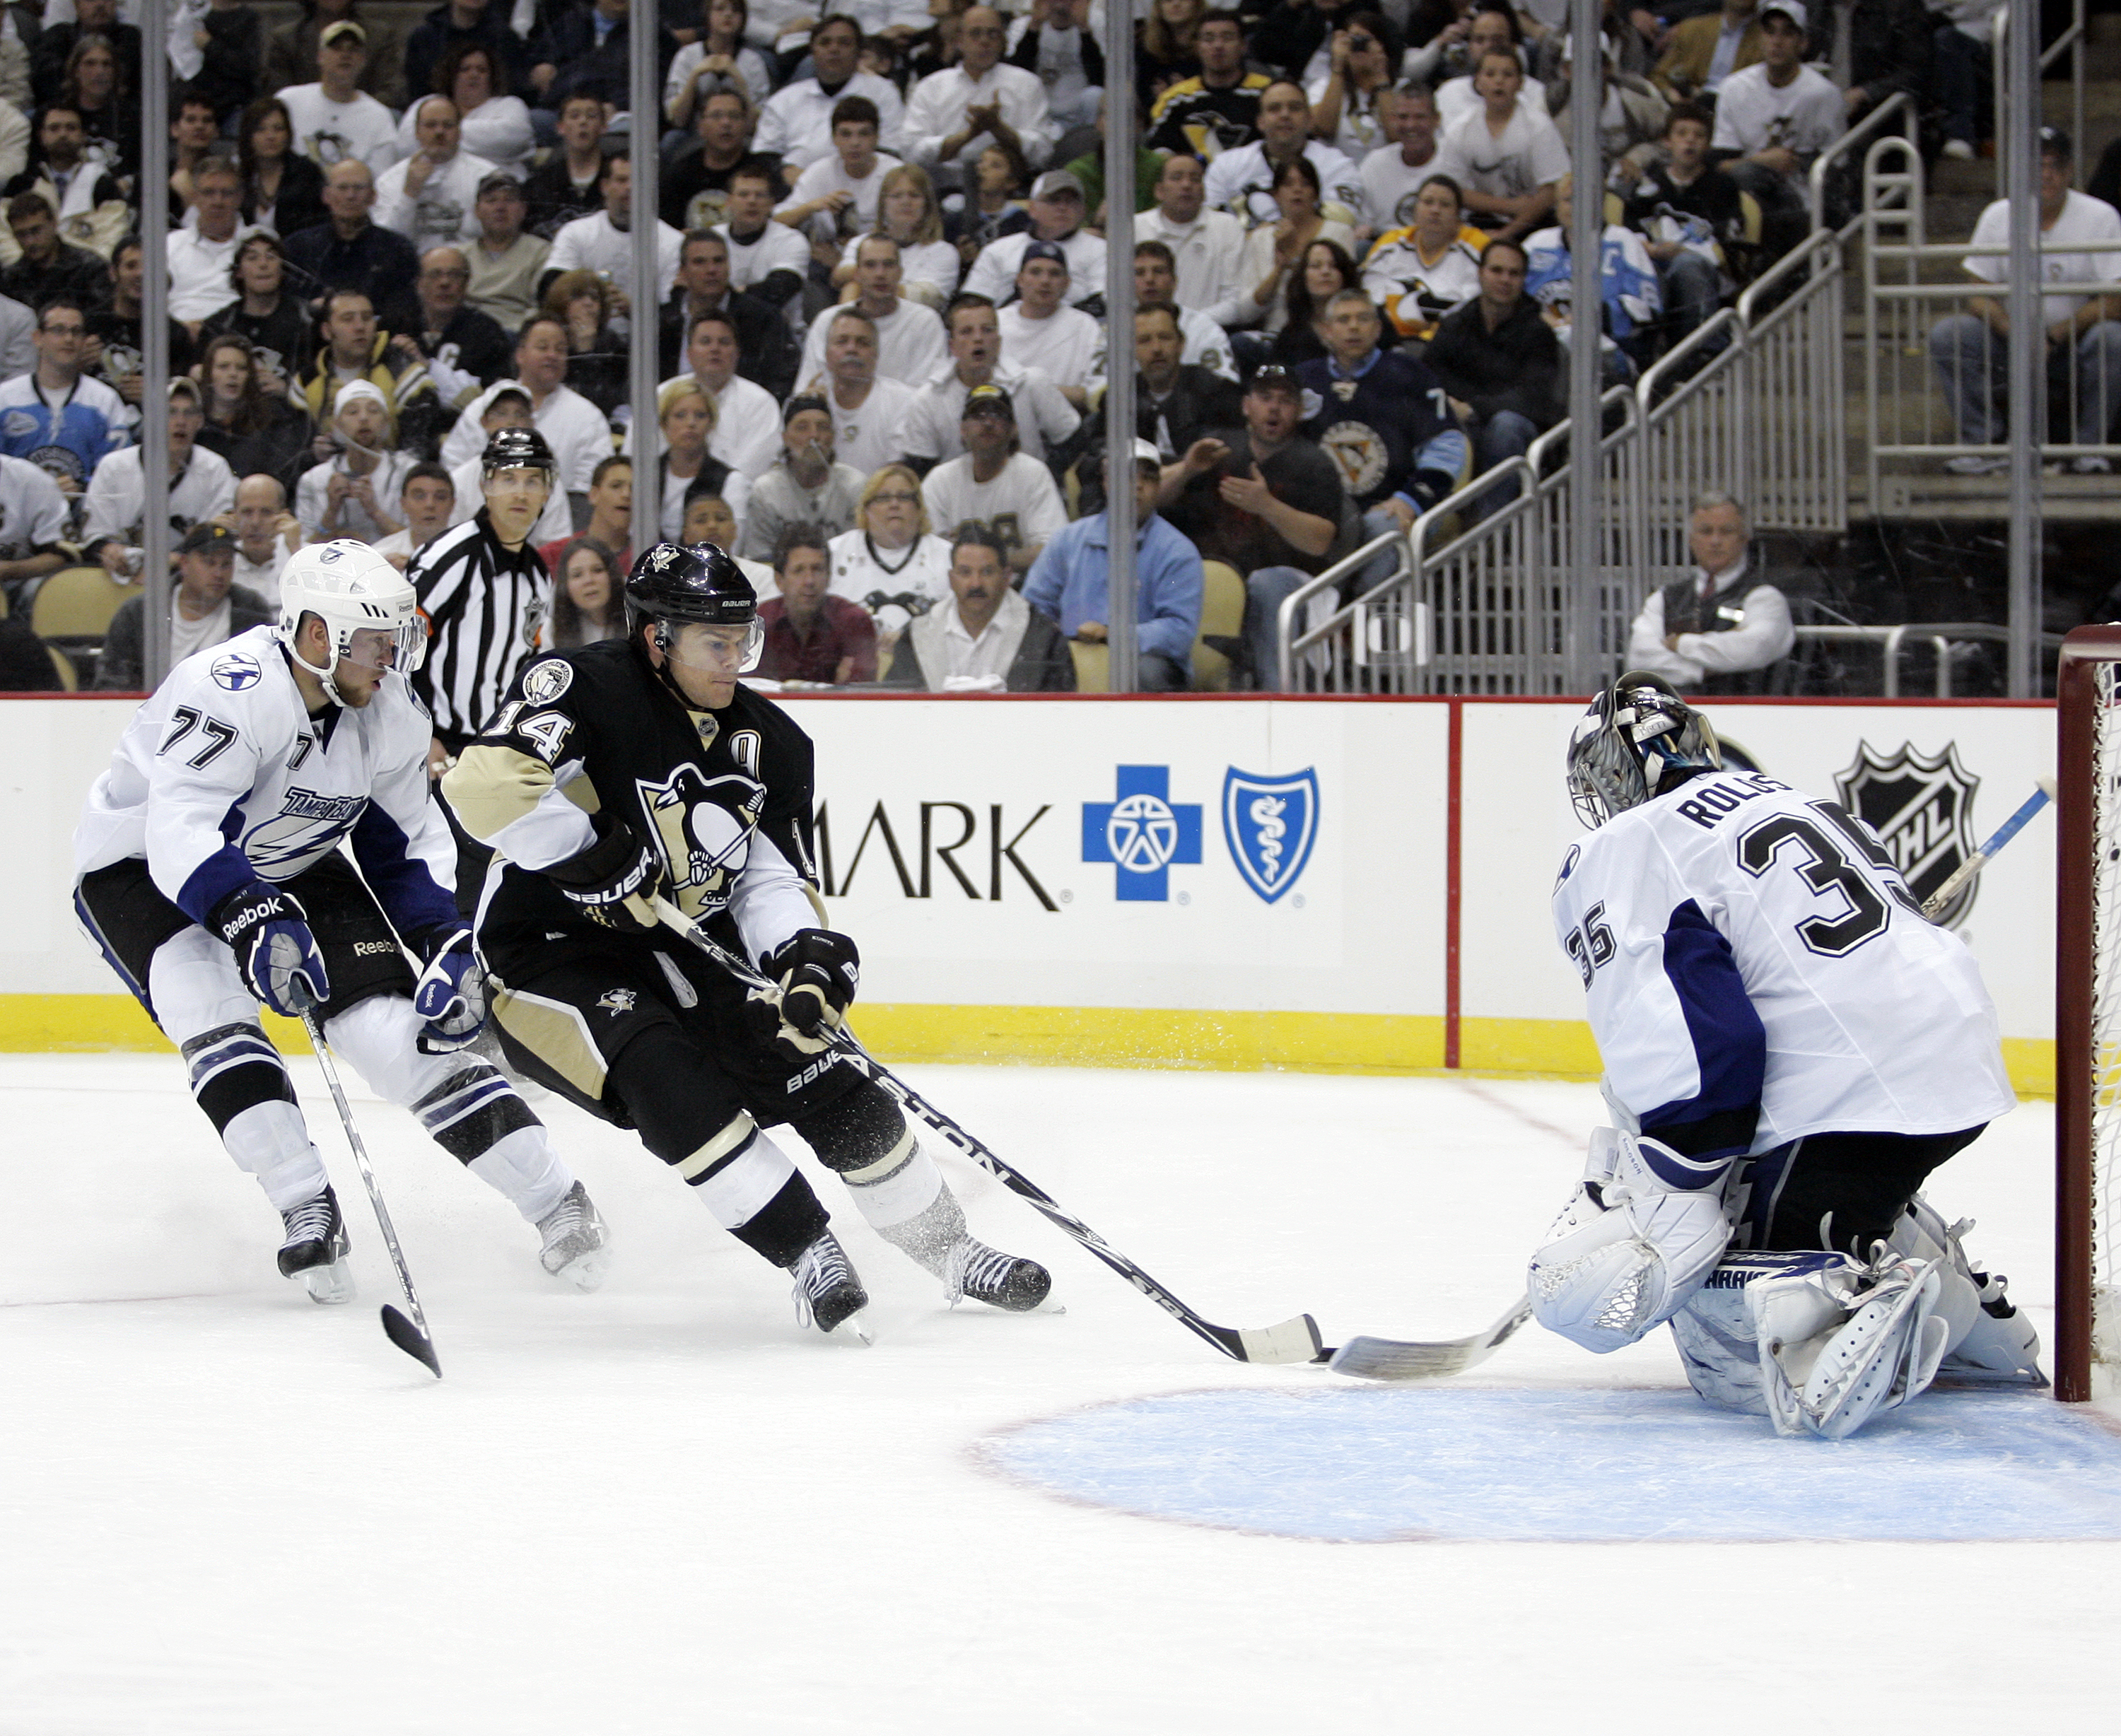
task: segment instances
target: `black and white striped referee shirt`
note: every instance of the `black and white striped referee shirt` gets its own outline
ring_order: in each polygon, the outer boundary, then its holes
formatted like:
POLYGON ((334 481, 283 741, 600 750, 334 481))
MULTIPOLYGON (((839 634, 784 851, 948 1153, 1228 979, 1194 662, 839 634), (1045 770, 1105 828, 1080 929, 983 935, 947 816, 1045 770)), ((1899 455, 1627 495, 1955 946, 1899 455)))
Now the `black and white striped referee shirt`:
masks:
POLYGON ((494 536, 487 511, 482 507, 475 518, 445 532, 414 556, 407 571, 431 633, 426 660, 412 682, 431 710, 436 736, 454 749, 492 718, 532 653, 539 627, 550 609, 551 585, 544 564, 528 542, 512 553, 494 536))

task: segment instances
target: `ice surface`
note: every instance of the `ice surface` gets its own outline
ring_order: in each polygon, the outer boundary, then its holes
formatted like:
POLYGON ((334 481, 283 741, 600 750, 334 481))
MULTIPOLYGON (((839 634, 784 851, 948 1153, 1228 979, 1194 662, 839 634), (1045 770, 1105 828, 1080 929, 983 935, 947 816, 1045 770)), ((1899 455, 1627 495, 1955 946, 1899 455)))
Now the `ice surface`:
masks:
MULTIPOLYGON (((1997 1543, 1404 1543, 1361 1548, 1151 1519, 1039 1492, 989 1456, 1062 1418, 1178 1393, 1316 1417, 1370 1501, 1421 1418, 1514 1413, 1508 1478, 1553 1463, 1551 1497, 1634 1476, 1656 1440, 1691 1485, 1713 1481, 1728 1427, 1728 1471, 1800 1536, 1838 1534, 1789 1468, 1853 1454, 1697 1411, 1663 1338, 1601 1360, 1530 1329, 1450 1389, 1379 1393, 1316 1370, 1228 1364, 991 1182, 946 1157, 977 1235, 1050 1264, 1065 1316, 944 1309, 935 1282, 869 1233, 829 1179, 820 1188, 870 1292, 880 1343, 868 1352, 797 1330, 785 1279, 731 1240, 629 1138, 548 1103, 556 1133, 613 1227, 617 1260, 605 1290, 580 1296, 538 1270, 534 1233, 392 1108, 356 1100, 449 1377, 439 1384, 386 1343, 375 1316, 390 1275, 319 1078, 301 1063, 303 1102, 346 1201, 363 1301, 325 1310, 273 1273, 277 1221, 188 1101, 174 1058, 12 1058, 0 1070, 0 1733, 501 1733, 1510 1731, 1566 1713, 1572 1730, 1694 1728, 1736 1691, 1792 1728, 2102 1732, 2120 1728, 2121 1568, 2111 1490, 2081 1464, 2084 1539, 1997 1543)), ((1518 1292, 1524 1257, 1577 1173, 1596 1091, 1555 1083, 916 1068, 912 1081, 1214 1320, 1254 1327, 1309 1309, 1327 1336, 1446 1337, 1478 1329, 1518 1292)), ((2051 1117, 2028 1105, 1942 1172, 1932 1195, 2047 1324, 2051 1117)), ((1961 1505, 1922 1536, 2029 1534, 1999 1507, 2027 1485, 1981 1460, 2014 1399, 1935 1394, 1871 1445, 1961 1505)), ((2029 1425, 2016 1457, 2060 1451, 2047 1426, 2029 1425)), ((1689 1487, 1672 1510, 1694 1524, 1709 1497, 1689 1487)))

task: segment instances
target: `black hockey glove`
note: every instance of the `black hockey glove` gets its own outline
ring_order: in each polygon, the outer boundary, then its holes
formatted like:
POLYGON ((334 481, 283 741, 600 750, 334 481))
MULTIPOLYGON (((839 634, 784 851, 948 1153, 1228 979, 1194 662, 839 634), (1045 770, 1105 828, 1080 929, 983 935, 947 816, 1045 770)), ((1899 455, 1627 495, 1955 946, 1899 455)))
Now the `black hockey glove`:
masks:
POLYGON ((801 1056, 814 1055, 828 1047, 843 1022, 844 1012, 855 998, 859 982, 859 952, 847 936, 827 929, 808 929, 799 931, 762 960, 763 972, 777 981, 781 989, 780 1026, 776 1040, 785 1050, 801 1056))
POLYGON ((329 984, 324 963, 301 905, 290 893, 257 879, 221 900, 210 913, 207 926, 231 947, 245 986, 263 1005, 291 1018, 329 998, 329 984))
POLYGON ((1454 475, 1433 470, 1417 470, 1408 491, 1417 502, 1417 511, 1426 512, 1457 490, 1458 478, 1454 475))
POLYGON ((427 1023, 417 1042, 422 1054, 446 1054, 464 1048, 475 1040, 487 1018, 485 975, 474 954, 470 929, 438 930, 421 949, 429 960, 416 984, 413 998, 415 1011, 427 1023))
POLYGON ((660 927, 650 905, 661 879, 661 863, 653 848, 622 822, 617 822, 589 848, 543 870, 564 895, 592 920, 623 932, 636 933, 660 927))

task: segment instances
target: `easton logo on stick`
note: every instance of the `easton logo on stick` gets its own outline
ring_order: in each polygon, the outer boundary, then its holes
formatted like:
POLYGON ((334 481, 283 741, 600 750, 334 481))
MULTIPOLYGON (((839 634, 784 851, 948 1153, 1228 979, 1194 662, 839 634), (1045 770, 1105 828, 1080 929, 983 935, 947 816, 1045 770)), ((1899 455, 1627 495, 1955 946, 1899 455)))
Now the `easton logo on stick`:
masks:
MULTIPOLYGON (((1834 779, 1841 803, 1877 834, 1918 905, 1932 893, 1979 848, 1973 822, 1974 801, 1980 780, 1966 771, 1958 759, 1956 743, 1948 742, 1937 755, 1924 755, 1906 742, 1889 756, 1862 741, 1855 761, 1834 779)), ((1979 881, 1977 876, 1932 919, 1942 925, 1956 928, 1971 910, 1979 881)))

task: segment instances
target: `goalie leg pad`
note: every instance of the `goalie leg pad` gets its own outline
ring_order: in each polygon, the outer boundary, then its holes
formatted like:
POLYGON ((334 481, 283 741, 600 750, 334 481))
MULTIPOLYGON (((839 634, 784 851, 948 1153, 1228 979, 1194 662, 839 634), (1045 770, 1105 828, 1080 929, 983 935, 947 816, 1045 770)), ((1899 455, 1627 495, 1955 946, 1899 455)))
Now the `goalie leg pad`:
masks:
POLYGON ((2047 1380, 2039 1365, 2039 1338, 2028 1317, 2007 1300, 2007 1278, 1975 1269, 1963 1240, 1974 1226, 1971 1219, 1950 1224, 1918 1194, 1896 1225, 1889 1245, 1896 1253, 1938 1263, 1943 1286, 1937 1311, 1950 1326, 1941 1373, 1964 1380, 2044 1385, 2047 1380))
POLYGON ((1811 1276, 1827 1272, 1860 1273, 1861 1267, 1848 1256, 1824 1250, 1811 1252, 1746 1252, 1728 1254, 1668 1323, 1691 1386, 1705 1402, 1728 1409, 1764 1417, 1769 1414, 1757 1338, 1746 1302, 1746 1290, 1755 1280, 1811 1276))
POLYGON ((1543 1325, 1595 1353, 1606 1353, 1635 1342, 1682 1307, 1719 1260, 1732 1234, 1719 1185, 1729 1163, 1698 1164, 1650 1141, 1601 1128, 1593 1134, 1586 1176, 1529 1264, 1527 1286, 1533 1313, 1543 1325))
POLYGON ((1875 1415, 1904 1403, 1925 1389, 1936 1375, 1949 1328, 1934 1312, 1942 1287, 1936 1265, 1882 1251, 1874 1265, 1854 1272, 1756 1280, 1745 1292, 1759 1341, 1763 1389, 1778 1434, 1812 1434, 1831 1440, 1847 1438, 1875 1415))

